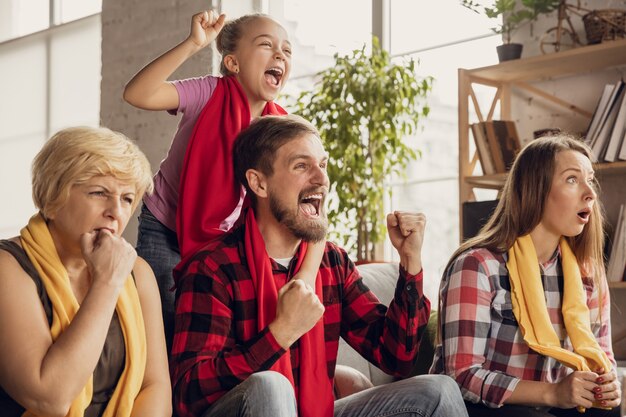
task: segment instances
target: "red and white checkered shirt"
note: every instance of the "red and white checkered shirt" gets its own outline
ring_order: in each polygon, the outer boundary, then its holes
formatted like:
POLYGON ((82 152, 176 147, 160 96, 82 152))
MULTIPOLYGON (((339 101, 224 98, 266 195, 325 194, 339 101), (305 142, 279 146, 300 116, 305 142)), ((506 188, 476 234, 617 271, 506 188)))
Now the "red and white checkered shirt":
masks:
MULTIPOLYGON (((509 275, 506 266, 507 254, 494 253, 486 248, 468 250, 457 257, 444 274, 441 282, 439 307, 441 344, 437 346, 431 373, 447 374, 456 380, 466 401, 483 404, 492 408, 500 407, 511 394, 520 380, 529 380, 556 383, 573 371, 552 358, 541 355, 530 349, 524 341, 512 310, 509 275)), ((573 351, 570 339, 567 335, 561 311, 563 280, 560 253, 558 249, 551 259, 540 267, 541 275, 549 317, 563 348, 573 351)), ((604 275, 600 281, 602 299, 599 303, 599 290, 591 278, 583 277, 583 286, 586 292, 592 331, 601 347, 616 367, 610 337, 610 302, 608 286, 604 275)))

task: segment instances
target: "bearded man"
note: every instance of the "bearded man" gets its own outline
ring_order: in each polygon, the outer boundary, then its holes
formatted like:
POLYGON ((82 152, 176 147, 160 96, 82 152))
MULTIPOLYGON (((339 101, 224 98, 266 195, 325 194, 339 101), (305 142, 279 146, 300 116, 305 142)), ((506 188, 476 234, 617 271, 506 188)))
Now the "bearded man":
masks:
POLYGON ((421 253, 426 217, 417 213, 395 212, 386 216, 389 236, 400 257, 399 275, 394 298, 388 307, 383 305, 366 286, 344 250, 328 241, 314 285, 293 278, 301 265, 308 243, 325 240, 328 225, 325 202, 330 185, 326 170, 328 158, 316 129, 302 118, 295 116, 266 116, 255 121, 237 137, 234 146, 235 175, 247 190, 247 202, 236 225, 221 238, 206 245, 178 270, 175 325, 171 367, 175 406, 180 416, 228 417, 232 416, 303 417, 372 417, 381 415, 446 417, 467 415, 457 384, 447 376, 435 375, 419 376, 372 388, 335 401, 332 392, 339 337, 343 338, 366 359, 389 374, 404 376, 412 370, 430 311, 430 301, 423 295, 421 253))

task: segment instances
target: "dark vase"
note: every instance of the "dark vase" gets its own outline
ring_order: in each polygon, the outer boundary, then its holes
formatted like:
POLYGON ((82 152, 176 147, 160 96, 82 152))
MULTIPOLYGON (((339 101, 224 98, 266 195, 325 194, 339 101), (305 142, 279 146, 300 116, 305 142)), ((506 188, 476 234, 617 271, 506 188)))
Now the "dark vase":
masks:
POLYGON ((509 44, 504 44, 496 47, 499 60, 499 62, 502 62, 510 60, 518 59, 521 57, 523 46, 522 44, 514 43, 507 43, 509 44))

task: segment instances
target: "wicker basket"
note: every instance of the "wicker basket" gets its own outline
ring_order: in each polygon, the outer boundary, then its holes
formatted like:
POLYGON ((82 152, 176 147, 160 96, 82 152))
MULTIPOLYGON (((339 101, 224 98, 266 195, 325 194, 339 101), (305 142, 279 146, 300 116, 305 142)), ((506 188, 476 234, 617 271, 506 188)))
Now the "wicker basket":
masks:
POLYGON ((603 9, 601 10, 594 10, 582 17, 586 33, 588 44, 596 44, 606 40, 614 40, 620 38, 624 38, 626 33, 626 10, 614 9, 603 9))

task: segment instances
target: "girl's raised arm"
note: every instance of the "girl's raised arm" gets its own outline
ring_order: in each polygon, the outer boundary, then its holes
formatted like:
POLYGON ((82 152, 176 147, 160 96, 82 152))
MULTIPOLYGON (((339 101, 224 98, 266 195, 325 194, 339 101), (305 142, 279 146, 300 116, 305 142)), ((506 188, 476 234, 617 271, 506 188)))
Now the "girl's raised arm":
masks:
POLYGON ((136 107, 147 110, 169 110, 176 109, 180 103, 177 91, 173 84, 167 81, 168 77, 190 57, 214 41, 224 24, 225 14, 218 15, 212 11, 205 11, 196 14, 192 18, 190 34, 184 41, 155 59, 135 75, 126 86, 123 97, 130 104, 136 107))
POLYGON ((307 252, 299 271, 294 277, 294 279, 301 279, 312 288, 315 289, 315 285, 316 279, 324 253, 326 244, 326 240, 322 240, 321 242, 317 242, 313 244, 308 244, 307 252))

